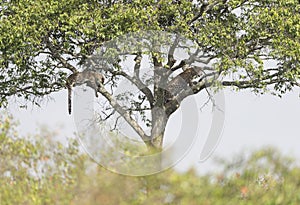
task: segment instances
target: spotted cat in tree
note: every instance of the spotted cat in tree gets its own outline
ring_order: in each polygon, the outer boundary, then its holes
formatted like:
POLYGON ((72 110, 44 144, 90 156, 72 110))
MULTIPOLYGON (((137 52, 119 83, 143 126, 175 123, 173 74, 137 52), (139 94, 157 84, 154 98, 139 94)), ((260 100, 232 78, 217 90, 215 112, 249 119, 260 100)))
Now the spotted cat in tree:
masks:
POLYGON ((191 67, 184 70, 184 71, 172 79, 167 85, 167 89, 168 89, 165 94, 165 101, 166 103, 173 99, 175 97, 180 93, 185 90, 190 88, 191 85, 192 87, 192 82, 194 79, 196 77, 202 74, 202 69, 200 68, 195 68, 191 67))
POLYGON ((68 90, 68 108, 69 114, 71 114, 72 100, 72 87, 73 87, 85 84, 95 90, 95 96, 98 97, 99 86, 104 83, 104 76, 98 72, 91 70, 87 69, 81 72, 77 72, 70 75, 67 79, 66 86, 68 90))

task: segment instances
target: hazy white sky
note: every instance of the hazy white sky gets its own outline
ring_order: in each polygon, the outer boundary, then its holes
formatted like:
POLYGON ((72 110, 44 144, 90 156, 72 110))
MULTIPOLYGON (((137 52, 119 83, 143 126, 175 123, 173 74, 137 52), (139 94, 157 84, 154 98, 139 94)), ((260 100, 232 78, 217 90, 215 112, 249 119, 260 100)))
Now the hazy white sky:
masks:
MULTIPOLYGON (((211 106, 208 106, 200 112, 200 126, 199 138, 185 158, 175 167, 179 170, 184 170, 193 165, 195 165, 201 174, 209 170, 213 169, 212 163, 215 156, 231 157, 240 152, 246 150, 250 150, 264 146, 271 145, 279 148, 284 153, 291 154, 300 159, 300 101, 299 94, 300 90, 298 89, 283 96, 283 98, 279 98, 268 94, 261 96, 256 96, 248 91, 234 92, 225 89, 226 110, 225 113, 225 125, 223 131, 222 137, 216 149, 210 158, 204 162, 199 163, 199 156, 209 130, 211 119, 211 106)), ((19 131, 23 134, 32 133, 36 133, 40 126, 46 126, 50 129, 57 132, 61 138, 69 136, 73 136, 76 129, 73 119, 67 112, 67 91, 64 90, 52 95, 54 100, 43 103, 41 108, 26 109, 21 109, 14 105, 9 107, 10 111, 20 123, 19 131)), ((177 113, 168 125, 167 136, 167 141, 171 141, 172 132, 176 132, 178 122, 180 114, 177 113)), ((203 93, 196 96, 200 103, 206 101, 203 93)))

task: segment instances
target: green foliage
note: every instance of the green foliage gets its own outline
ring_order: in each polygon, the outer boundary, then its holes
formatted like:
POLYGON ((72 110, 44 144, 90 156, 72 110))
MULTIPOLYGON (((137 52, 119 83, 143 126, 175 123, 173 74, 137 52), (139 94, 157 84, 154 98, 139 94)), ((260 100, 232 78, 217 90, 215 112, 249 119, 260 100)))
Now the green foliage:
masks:
POLYGON ((141 28, 146 22, 135 20, 140 19, 150 20, 146 16, 145 10, 138 8, 141 6, 117 3, 110 6, 97 1, 89 1, 85 0, 81 1, 58 1, 52 0, 46 2, 42 0, 30 1, 23 0, 19 1, 1 1, 0 6, 0 71, 1 75, 0 94, 0 106, 6 102, 8 96, 14 95, 21 96, 33 101, 38 97, 60 90, 64 87, 66 74, 66 68, 70 69, 71 65, 67 63, 61 62, 63 55, 67 56, 66 62, 73 61, 79 62, 88 55, 92 53, 95 48, 105 41, 129 31, 134 31, 141 28))
POLYGON ((291 158, 283 156, 276 149, 268 148, 258 150, 247 156, 240 155, 230 162, 223 160, 219 160, 222 164, 223 170, 216 173, 210 173, 204 176, 199 176, 192 170, 182 174, 177 173, 171 170, 155 175, 144 177, 129 177, 114 174, 92 163, 84 154, 79 152, 78 144, 71 140, 68 145, 63 145, 52 140, 53 135, 45 131, 32 137, 20 137, 16 131, 16 124, 8 115, 2 115, 0 121, 0 137, 1 141, 0 148, 1 155, 0 162, 0 200, 2 205, 25 204, 37 205, 42 204, 81 204, 85 205, 92 204, 170 204, 205 204, 209 205, 238 204, 246 205, 253 204, 300 204, 300 184, 298 180, 300 173, 300 169, 291 158))
POLYGON ((62 204, 67 204, 73 198, 72 193, 64 195, 62 194, 69 192, 72 187, 74 188, 76 184, 76 176, 80 171, 79 166, 75 166, 75 163, 79 163, 84 160, 78 155, 78 147, 76 141, 71 141, 67 147, 58 142, 52 140, 53 135, 47 132, 31 137, 20 137, 16 131, 15 124, 9 116, 1 116, 0 123, 0 150, 1 154, 0 163, 0 200, 2 205, 21 204, 55 204, 57 200, 62 204))
POLYGON ((253 88, 258 92, 265 92, 267 85, 272 85, 279 95, 291 89, 299 81, 300 35, 300 7, 297 0, 284 1, 280 0, 261 1, 249 0, 208 1, 208 4, 202 3, 195 4, 188 0, 178 1, 171 0, 157 1, 136 0, 130 1, 58 0, 51 0, 46 2, 42 0, 21 0, 17 1, 1 1, 0 6, 0 97, 0 106, 6 105, 8 96, 21 96, 28 100, 36 102, 37 98, 64 88, 65 80, 68 70, 75 71, 83 61, 105 42, 123 34, 144 30, 161 30, 180 34, 196 42, 202 51, 214 60, 215 68, 221 71, 222 76, 233 76, 233 82, 220 85, 232 85, 242 88, 253 88), (264 69, 266 60, 271 60, 276 63, 275 67, 268 70, 264 69))

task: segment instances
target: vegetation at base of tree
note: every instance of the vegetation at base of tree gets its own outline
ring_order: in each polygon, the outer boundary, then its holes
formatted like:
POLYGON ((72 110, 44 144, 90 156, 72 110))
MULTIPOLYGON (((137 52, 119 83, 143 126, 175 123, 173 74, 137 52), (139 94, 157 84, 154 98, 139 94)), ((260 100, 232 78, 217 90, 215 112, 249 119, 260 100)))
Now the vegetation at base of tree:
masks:
MULTIPOLYGON (((96 55, 101 57, 109 55, 114 61, 103 66, 99 62, 96 69, 106 77, 105 85, 98 90, 108 103, 102 111, 101 119, 106 120, 111 116, 122 115, 150 149, 154 148, 158 151, 162 150, 165 128, 170 116, 178 109, 181 102, 189 96, 202 92, 208 92, 207 88, 220 89, 224 87, 232 87, 237 90, 248 89, 256 93, 270 92, 275 95, 281 96, 288 91, 300 86, 300 71, 299 67, 300 51, 300 6, 298 0, 201 0, 197 1, 185 0, 76 0, 2 0, 0 6, 0 107, 6 107, 11 98, 21 97, 28 102, 39 103, 43 97, 66 88, 66 78, 72 73, 80 72, 87 63, 100 49, 107 55, 96 55), (123 50, 114 42, 109 46, 109 42, 121 36, 140 32, 146 30, 153 40, 135 40, 139 49, 133 51, 123 50), (114 89, 124 80, 132 83, 137 90, 134 98, 130 92, 121 97, 127 101, 120 102, 114 94, 114 89), (142 71, 144 67, 154 69, 151 78, 143 79, 142 71), (164 32, 174 34, 170 41, 162 42, 162 35, 158 32, 164 32), (177 55, 176 50, 186 50, 187 57, 177 55), (121 59, 131 59, 131 66, 126 67, 121 59), (196 48, 184 43, 184 37, 194 43, 196 48), (175 93, 167 94, 164 85, 167 89, 174 88, 175 93), (161 45, 166 52, 162 55, 160 50, 155 50, 161 45), (156 31, 159 35, 152 35, 151 31, 156 31), (151 47, 154 51, 144 50, 151 47), (146 67, 142 61, 147 62, 146 67), (183 78, 184 82, 179 81, 183 78)), ((134 47, 130 42, 125 48, 134 47)))
POLYGON ((278 205, 285 204, 292 205, 300 204, 300 168, 292 158, 284 156, 277 150, 273 148, 266 148, 255 151, 248 156, 238 155, 233 161, 220 160, 220 171, 202 176, 198 176, 194 169, 184 173, 178 173, 173 170, 169 170, 155 175, 144 177, 135 177, 123 176, 112 173, 95 164, 83 153, 75 140, 69 140, 68 144, 64 145, 53 140, 53 133, 44 131, 30 137, 20 136, 16 131, 17 125, 11 117, 6 115, 0 115, 0 151, 1 155, 0 162, 0 197, 1 205, 27 204, 34 205, 59 204, 72 205, 120 204, 124 205, 153 204, 165 204, 212 205, 235 204, 247 205, 254 204, 267 204, 278 205))

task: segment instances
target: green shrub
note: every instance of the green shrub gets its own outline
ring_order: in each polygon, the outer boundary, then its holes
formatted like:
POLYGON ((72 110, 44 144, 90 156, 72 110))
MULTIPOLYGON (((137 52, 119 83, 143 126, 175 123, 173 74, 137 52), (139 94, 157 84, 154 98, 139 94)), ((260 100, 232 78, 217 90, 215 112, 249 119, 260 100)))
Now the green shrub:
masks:
POLYGON ((292 159, 281 155, 279 151, 273 148, 266 148, 255 151, 247 157, 240 156, 231 162, 222 159, 222 171, 217 173, 210 173, 204 176, 198 176, 193 169, 183 174, 170 170, 156 175, 144 177, 133 177, 117 175, 106 170, 90 161, 88 157, 80 151, 78 143, 74 140, 69 140, 68 144, 63 144, 51 139, 55 138, 52 133, 45 131, 30 137, 19 136, 16 130, 16 124, 10 116, 2 115, 0 122, 0 185, 0 201, 2 205, 26 204, 30 205, 77 204, 87 205, 106 204, 129 204, 165 204, 212 205, 235 204, 247 205, 254 204, 274 205, 278 204, 300 204, 300 168, 296 166, 292 159))

